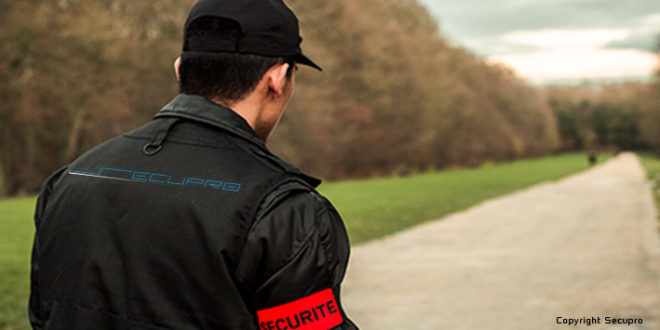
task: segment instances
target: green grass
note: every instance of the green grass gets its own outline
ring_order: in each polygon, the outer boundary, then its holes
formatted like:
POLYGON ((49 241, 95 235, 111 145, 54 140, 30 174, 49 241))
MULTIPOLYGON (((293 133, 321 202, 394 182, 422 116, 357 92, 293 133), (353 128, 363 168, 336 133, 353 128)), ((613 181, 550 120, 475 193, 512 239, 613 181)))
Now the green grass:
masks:
POLYGON ((656 204, 658 210, 659 220, 660 218, 660 158, 654 154, 649 152, 639 152, 638 155, 650 181, 652 182, 653 186, 653 193, 655 198, 656 204))
MULTIPOLYGON (((431 219, 435 219, 452 212, 464 209, 490 198, 524 188, 543 181, 552 180, 586 169, 586 154, 570 154, 560 156, 490 165, 475 169, 461 169, 409 176, 405 178, 385 178, 324 184, 320 190, 333 202, 344 218, 352 243, 359 243, 386 235, 431 219)), ((0 200, 0 329, 28 329, 27 312, 27 302, 29 291, 29 264, 33 233, 32 217, 35 198, 0 200)), ((660 173, 660 161, 656 166, 660 173)))
POLYGON ((27 318, 27 306, 29 290, 29 265, 34 229, 32 217, 34 210, 35 198, 0 200, 0 306, 0 329, 30 329, 27 318))
MULTIPOLYGON (((426 221, 439 218, 450 213, 465 209, 493 197, 512 192, 545 181, 557 179, 588 168, 586 154, 576 153, 558 156, 503 163, 475 169, 459 169, 418 175, 402 178, 386 178, 332 183, 321 185, 320 190, 337 208, 345 221, 352 244, 363 242, 390 234, 426 221)), ((609 156, 600 155, 599 162, 605 161, 609 156)))

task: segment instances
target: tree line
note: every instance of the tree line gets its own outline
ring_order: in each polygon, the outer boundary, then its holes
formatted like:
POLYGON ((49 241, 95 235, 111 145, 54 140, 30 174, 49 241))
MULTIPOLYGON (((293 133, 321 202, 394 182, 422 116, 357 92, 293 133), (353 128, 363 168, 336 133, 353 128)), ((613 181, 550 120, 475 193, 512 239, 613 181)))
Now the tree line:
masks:
POLYGON ((588 149, 631 150, 650 149, 660 154, 660 136, 658 128, 660 124, 660 70, 650 83, 632 82, 599 86, 551 87, 544 90, 549 103, 553 109, 557 119, 560 138, 561 150, 583 150, 588 149))
MULTIPOLYGON (((324 67, 323 74, 310 70, 299 70, 295 94, 269 144, 273 151, 311 174, 331 179, 390 174, 397 170, 417 171, 454 166, 471 166, 493 161, 544 155, 562 150, 584 148, 597 144, 621 143, 623 147, 642 146, 660 147, 652 122, 658 123, 658 82, 624 90, 610 98, 561 89, 541 90, 528 86, 506 67, 489 64, 462 48, 450 44, 425 9, 413 0, 288 0, 301 21, 304 51, 324 67), (632 91, 646 95, 641 103, 632 91)), ((121 0, 32 0, 16 1, 0 0, 0 196, 36 192, 48 174, 102 141, 144 124, 178 92, 171 65, 181 51, 181 27, 195 0, 150 2, 121 0)))

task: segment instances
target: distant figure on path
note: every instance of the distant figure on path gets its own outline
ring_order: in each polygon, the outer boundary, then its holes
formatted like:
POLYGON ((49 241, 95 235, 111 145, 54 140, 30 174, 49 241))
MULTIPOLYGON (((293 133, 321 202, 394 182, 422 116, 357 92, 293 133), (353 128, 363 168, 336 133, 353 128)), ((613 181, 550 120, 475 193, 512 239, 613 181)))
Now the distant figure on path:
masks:
POLYGON ((597 162, 597 153, 596 151, 592 149, 588 154, 588 161, 590 166, 594 166, 597 162))

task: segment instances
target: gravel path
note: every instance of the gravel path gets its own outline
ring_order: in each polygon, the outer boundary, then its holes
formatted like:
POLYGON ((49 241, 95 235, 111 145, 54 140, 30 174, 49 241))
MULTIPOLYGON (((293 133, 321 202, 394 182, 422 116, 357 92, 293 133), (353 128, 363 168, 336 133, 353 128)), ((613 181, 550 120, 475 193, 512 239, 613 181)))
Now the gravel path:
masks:
POLYGON ((609 162, 560 181, 539 185, 527 190, 486 202, 464 212, 422 225, 390 237, 354 247, 342 299, 348 314, 363 329, 651 329, 660 330, 660 244, 652 197, 639 161, 633 154, 623 154, 609 162), (642 324, 624 325, 606 324, 606 317, 644 320, 642 324), (576 327, 557 323, 557 317, 581 319, 582 323, 576 327), (600 324, 586 326, 587 319, 600 317, 600 324))

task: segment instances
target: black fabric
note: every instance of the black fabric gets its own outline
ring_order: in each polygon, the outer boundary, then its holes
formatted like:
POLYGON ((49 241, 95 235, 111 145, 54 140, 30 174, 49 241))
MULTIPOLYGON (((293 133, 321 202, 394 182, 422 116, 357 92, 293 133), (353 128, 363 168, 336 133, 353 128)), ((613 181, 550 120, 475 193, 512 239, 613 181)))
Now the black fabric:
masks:
POLYGON ((276 306, 328 288, 335 292, 344 321, 339 329, 356 329, 340 305, 339 294, 349 255, 348 239, 341 218, 331 204, 314 190, 320 182, 273 155, 240 116, 201 97, 181 94, 163 109, 149 124, 98 146, 49 178, 40 194, 35 215, 36 234, 33 247, 29 315, 34 329, 258 329, 256 310, 276 306), (143 145, 157 142, 161 148, 156 154, 144 155, 143 145))
POLYGON ((299 63, 311 66, 319 70, 323 69, 302 53, 300 45, 302 40, 299 34, 299 24, 295 15, 282 0, 199 0, 190 12, 184 27, 183 51, 206 52, 234 52, 267 56, 293 58, 299 63), (238 23, 242 31, 241 37, 237 41, 219 40, 209 37, 188 37, 188 28, 195 19, 209 16, 232 20, 238 23))
POLYGON ((174 117, 159 121, 159 126, 155 135, 152 141, 144 145, 143 149, 143 153, 149 156, 154 155, 162 149, 162 145, 166 138, 170 130, 174 125, 180 121, 180 119, 174 117))

